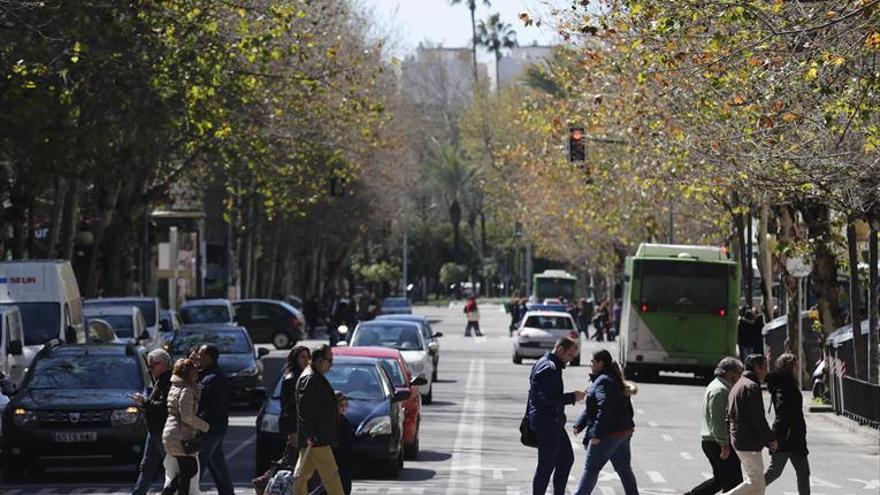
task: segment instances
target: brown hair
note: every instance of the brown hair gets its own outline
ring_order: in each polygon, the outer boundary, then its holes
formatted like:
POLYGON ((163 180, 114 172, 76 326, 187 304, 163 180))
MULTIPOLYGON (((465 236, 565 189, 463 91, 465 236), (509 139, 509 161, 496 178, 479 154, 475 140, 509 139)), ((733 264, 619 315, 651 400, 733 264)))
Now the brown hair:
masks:
POLYGON ((576 346, 575 342, 572 338, 568 337, 561 337, 555 342, 555 347, 561 347, 563 350, 568 351, 576 346))
POLYGON ((173 371, 173 375, 188 380, 188 376, 191 371, 198 369, 194 361, 190 359, 179 359, 174 365, 173 371))
POLYGON ((776 363, 776 367, 790 374, 794 374, 794 369, 798 361, 798 357, 791 353, 784 353, 777 358, 776 363))
POLYGON ((292 348, 289 352, 286 358, 286 363, 284 369, 284 373, 293 372, 297 374, 301 373, 304 370, 299 368, 298 359, 299 355, 304 351, 308 357, 311 358, 311 353, 307 346, 300 345, 292 348))

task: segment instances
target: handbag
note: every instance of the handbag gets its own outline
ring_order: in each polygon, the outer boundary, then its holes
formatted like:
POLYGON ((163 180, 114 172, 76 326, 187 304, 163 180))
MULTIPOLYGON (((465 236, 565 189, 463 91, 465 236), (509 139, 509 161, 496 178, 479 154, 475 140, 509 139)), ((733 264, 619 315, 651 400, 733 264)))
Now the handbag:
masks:
POLYGON ((538 447, 537 436, 534 430, 530 426, 528 416, 528 404, 527 402, 526 411, 520 423, 519 429, 520 433, 520 440, 523 445, 529 447, 536 448, 538 447))
POLYGON ((202 437, 199 435, 191 439, 181 441, 183 448, 185 454, 196 454, 201 450, 203 443, 202 437))

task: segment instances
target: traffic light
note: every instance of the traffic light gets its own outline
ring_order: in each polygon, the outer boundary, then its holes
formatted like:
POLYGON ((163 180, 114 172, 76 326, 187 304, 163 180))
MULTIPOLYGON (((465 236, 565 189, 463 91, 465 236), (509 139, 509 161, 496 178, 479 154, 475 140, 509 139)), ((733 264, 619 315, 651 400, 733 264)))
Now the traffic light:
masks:
POLYGON ((581 126, 569 126, 569 162, 583 162, 586 160, 585 137, 585 129, 581 126))

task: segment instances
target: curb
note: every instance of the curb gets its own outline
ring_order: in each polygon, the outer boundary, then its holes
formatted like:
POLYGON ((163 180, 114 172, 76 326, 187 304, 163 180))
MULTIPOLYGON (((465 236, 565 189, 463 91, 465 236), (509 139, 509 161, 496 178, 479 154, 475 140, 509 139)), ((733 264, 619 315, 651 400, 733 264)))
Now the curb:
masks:
POLYGON ((866 435, 880 442, 880 430, 875 429, 867 426, 864 426, 853 420, 849 419, 844 416, 826 412, 817 412, 815 413, 810 413, 809 416, 816 418, 822 418, 826 421, 833 424, 839 428, 847 431, 851 433, 866 435))

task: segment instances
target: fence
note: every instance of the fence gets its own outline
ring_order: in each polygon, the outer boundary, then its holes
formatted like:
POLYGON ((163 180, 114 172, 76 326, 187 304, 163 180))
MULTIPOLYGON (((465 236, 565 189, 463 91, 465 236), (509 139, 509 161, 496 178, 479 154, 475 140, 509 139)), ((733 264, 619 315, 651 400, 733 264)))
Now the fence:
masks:
POLYGON ((842 414, 847 416, 863 424, 880 429, 880 385, 873 384, 847 376, 842 376, 841 389, 842 414))

